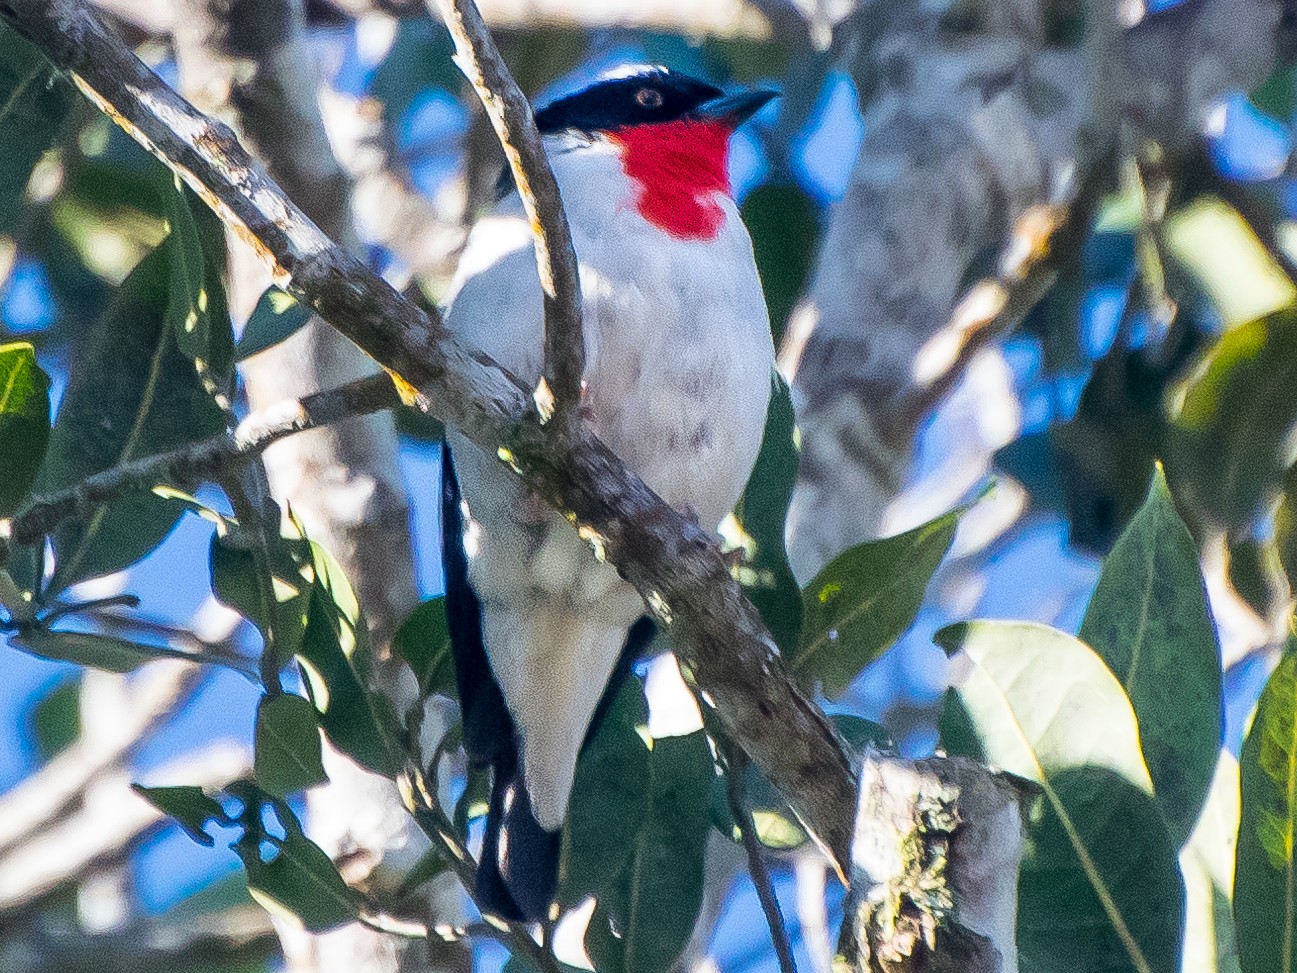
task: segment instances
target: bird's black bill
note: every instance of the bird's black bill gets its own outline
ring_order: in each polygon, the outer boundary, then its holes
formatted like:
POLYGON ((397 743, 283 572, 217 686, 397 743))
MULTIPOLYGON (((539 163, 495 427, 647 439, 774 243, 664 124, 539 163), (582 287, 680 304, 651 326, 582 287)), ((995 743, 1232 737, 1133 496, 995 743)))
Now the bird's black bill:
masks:
POLYGON ((755 90, 727 95, 705 102, 696 109, 696 114, 701 118, 718 121, 736 127, 745 121, 779 94, 773 90, 755 90))

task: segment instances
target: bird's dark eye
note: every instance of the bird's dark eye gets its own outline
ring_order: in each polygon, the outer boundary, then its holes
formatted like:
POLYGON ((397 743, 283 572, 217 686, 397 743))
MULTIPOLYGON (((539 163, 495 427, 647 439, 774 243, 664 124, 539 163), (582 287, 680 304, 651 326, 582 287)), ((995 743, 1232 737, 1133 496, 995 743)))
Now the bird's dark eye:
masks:
POLYGON ((663 102, 662 94, 658 91, 652 88, 645 87, 637 90, 635 95, 635 99, 638 105, 643 108, 652 110, 661 107, 663 102))

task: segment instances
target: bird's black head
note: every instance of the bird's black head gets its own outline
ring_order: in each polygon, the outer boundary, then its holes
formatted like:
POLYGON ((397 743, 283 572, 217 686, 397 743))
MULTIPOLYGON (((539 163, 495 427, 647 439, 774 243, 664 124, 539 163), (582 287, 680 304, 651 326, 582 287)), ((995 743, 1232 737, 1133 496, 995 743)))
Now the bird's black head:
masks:
POLYGON ((549 133, 571 130, 589 133, 611 131, 642 125, 669 122, 708 115, 737 124, 772 97, 771 93, 759 92, 727 97, 721 89, 683 74, 656 67, 632 75, 600 81, 581 91, 557 100, 535 114, 536 122, 540 132, 549 133))

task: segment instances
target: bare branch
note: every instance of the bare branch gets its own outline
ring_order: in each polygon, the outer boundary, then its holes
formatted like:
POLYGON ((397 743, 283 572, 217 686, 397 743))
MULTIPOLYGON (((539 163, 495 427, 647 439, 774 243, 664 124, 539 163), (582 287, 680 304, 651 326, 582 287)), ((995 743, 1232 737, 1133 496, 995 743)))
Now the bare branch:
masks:
POLYGON ((225 126, 212 122, 173 92, 116 39, 84 4, 68 0, 5 0, 0 12, 63 69, 74 72, 85 95, 181 176, 273 266, 279 279, 382 365, 420 391, 416 400, 426 408, 435 400, 439 416, 506 461, 537 494, 571 517, 679 636, 680 656, 733 739, 783 794, 843 877, 851 838, 851 810, 855 797, 853 774, 833 725, 789 680, 770 635, 733 578, 715 540, 659 498, 581 423, 569 436, 554 437, 536 421, 527 391, 485 354, 465 346, 321 232, 264 173, 225 126))
POLYGON ((555 179, 537 129, 530 104, 510 74, 473 0, 429 0, 429 6, 439 10, 455 42, 456 62, 472 84, 488 114, 505 153, 532 230, 538 270, 544 298, 544 360, 541 383, 535 391, 535 402, 544 422, 553 414, 558 417, 560 430, 579 415, 580 392, 585 362, 585 349, 581 318, 582 304, 578 268, 570 230, 555 179))
POLYGON ((33 543, 64 519, 88 513, 95 507, 133 492, 146 492, 161 484, 189 483, 226 472, 239 463, 261 453, 272 444, 291 435, 349 418, 399 406, 400 399, 390 376, 379 374, 248 415, 232 433, 225 434, 105 470, 59 493, 33 499, 10 522, 10 536, 19 543, 33 543))

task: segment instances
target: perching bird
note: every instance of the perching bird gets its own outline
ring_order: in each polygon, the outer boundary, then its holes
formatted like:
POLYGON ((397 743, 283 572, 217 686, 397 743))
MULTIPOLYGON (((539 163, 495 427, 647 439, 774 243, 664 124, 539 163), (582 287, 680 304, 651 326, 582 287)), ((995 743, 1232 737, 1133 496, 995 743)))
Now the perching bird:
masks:
MULTIPOLYGON (((536 114, 569 221, 579 265, 585 332, 584 414, 598 436, 664 500, 714 530, 740 497, 760 447, 771 387, 773 351, 768 315, 748 235, 730 192, 728 142, 736 127, 774 96, 764 90, 733 94, 664 68, 604 80, 550 105, 536 114)), ((444 493, 447 599, 469 759, 493 767, 493 789, 476 889, 479 906, 508 918, 545 919, 556 887, 559 841, 578 756, 616 669, 642 650, 653 634, 640 596, 497 458, 451 432, 444 493)), ((543 309, 529 225, 515 191, 473 228, 451 291, 447 327, 529 384, 538 382, 542 361, 543 309)))

